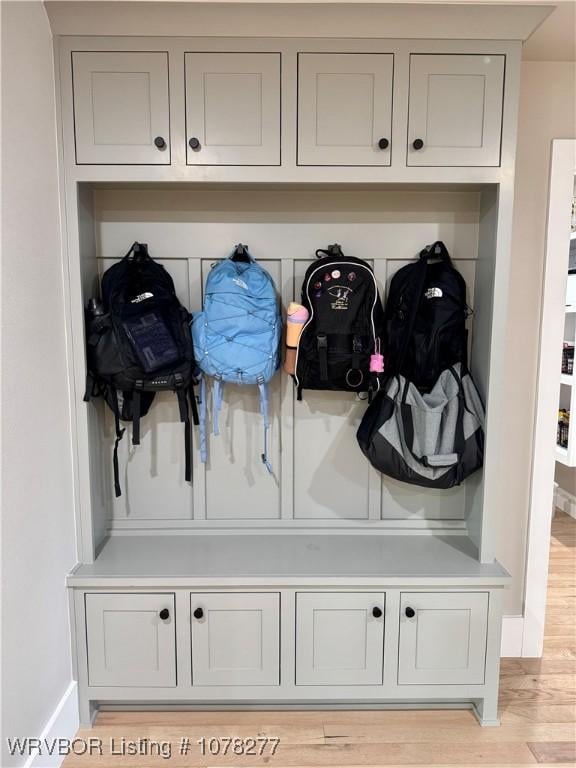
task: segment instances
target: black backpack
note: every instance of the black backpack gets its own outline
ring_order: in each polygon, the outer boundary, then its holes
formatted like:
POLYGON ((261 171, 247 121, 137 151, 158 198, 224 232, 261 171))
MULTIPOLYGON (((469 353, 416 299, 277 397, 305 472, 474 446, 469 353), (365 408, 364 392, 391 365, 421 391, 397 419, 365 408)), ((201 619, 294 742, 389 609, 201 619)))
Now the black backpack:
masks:
POLYGON ((386 304, 385 317, 386 328, 384 354, 387 377, 400 374, 423 391, 429 391, 434 385, 442 372, 459 362, 466 368, 467 354, 467 334, 465 322, 470 311, 466 302, 466 285, 462 276, 453 265, 445 245, 439 241, 421 251, 418 261, 401 268, 392 278, 386 304))
POLYGON ((101 286, 102 302, 91 298, 86 312, 87 360, 87 381, 85 401, 101 395, 114 413, 116 434, 113 463, 115 492, 117 497, 121 495, 117 454, 118 444, 124 433, 119 421, 132 421, 132 443, 137 446, 140 441, 140 418, 148 412, 157 391, 173 391, 177 395, 181 420, 185 426, 185 479, 191 480, 191 432, 188 403, 190 401, 194 423, 198 424, 196 402, 193 390, 196 368, 189 325, 191 317, 176 296, 173 281, 167 271, 150 257, 146 244, 134 243, 126 256, 103 274, 101 286))
POLYGON ((376 370, 371 371, 371 356, 379 355, 384 326, 384 315, 373 270, 368 263, 361 259, 344 255, 338 244, 315 251, 318 261, 310 265, 306 272, 302 289, 302 303, 310 314, 298 341, 294 376, 299 400, 303 389, 367 392, 379 391, 381 384, 381 373, 376 370))

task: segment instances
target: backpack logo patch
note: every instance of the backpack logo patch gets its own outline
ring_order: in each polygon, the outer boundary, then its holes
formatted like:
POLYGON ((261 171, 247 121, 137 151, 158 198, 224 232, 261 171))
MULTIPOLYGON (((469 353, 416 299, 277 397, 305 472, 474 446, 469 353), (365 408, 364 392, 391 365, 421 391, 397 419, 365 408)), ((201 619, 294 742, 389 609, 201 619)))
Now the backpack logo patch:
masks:
POLYGON ((332 310, 348 310, 349 306, 349 299, 350 295, 353 291, 351 287, 335 285, 329 288, 328 291, 329 295, 336 300, 330 304, 332 310))
POLYGON ((143 293, 138 295, 134 298, 132 299, 130 303, 139 303, 153 297, 155 295, 151 292, 145 292, 143 293))
POLYGON ((437 287, 431 287, 426 290, 424 295, 426 299, 439 298, 443 296, 443 292, 441 288, 437 287))
POLYGON ((240 287, 245 290, 248 290, 248 286, 241 278, 235 277, 231 279, 234 283, 240 287))

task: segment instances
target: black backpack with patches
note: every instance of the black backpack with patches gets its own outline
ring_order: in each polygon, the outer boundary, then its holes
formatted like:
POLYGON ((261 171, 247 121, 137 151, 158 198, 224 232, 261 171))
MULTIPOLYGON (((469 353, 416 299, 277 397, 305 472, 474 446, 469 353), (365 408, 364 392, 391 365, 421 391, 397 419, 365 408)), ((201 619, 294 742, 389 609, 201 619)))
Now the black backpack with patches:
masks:
POLYGON ((106 271, 102 278, 101 289, 102 301, 91 299, 86 312, 87 362, 87 383, 84 401, 102 395, 114 414, 116 434, 114 449, 114 481, 116 497, 121 496, 117 450, 125 430, 120 427, 120 421, 132 422, 132 444, 140 444, 140 418, 148 412, 157 391, 173 391, 177 396, 181 420, 185 427, 185 479, 191 480, 191 432, 189 410, 190 402, 194 423, 198 424, 197 408, 193 390, 196 368, 189 325, 191 316, 178 300, 172 279, 166 270, 152 259, 145 244, 134 243, 124 258, 106 271))
POLYGON ((462 276, 453 265, 444 243, 438 241, 422 250, 417 261, 401 268, 392 278, 386 304, 385 317, 386 326, 384 352, 386 372, 387 377, 400 374, 422 391, 430 391, 442 372, 458 363, 462 364, 465 370, 467 359, 467 334, 465 323, 470 312, 466 300, 466 285, 462 276))
POLYGON ((376 358, 380 359, 380 349, 384 326, 384 316, 374 273, 369 264, 361 259, 344 255, 339 244, 316 250, 317 261, 310 265, 306 272, 302 289, 302 303, 310 313, 298 341, 294 376, 299 400, 303 389, 369 392, 379 391, 381 384, 382 374, 376 358))

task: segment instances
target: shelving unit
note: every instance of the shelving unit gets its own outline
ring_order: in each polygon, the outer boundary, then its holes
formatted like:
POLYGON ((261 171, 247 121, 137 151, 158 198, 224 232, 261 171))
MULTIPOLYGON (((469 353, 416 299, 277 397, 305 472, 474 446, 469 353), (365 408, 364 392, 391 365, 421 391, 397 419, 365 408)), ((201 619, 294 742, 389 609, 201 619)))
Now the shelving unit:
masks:
MULTIPOLYGON (((570 374, 562 372, 560 376, 559 409, 564 409, 576 416, 576 387, 574 383, 574 373, 570 374)), ((572 428, 569 423, 567 446, 559 445, 560 425, 559 426, 555 454, 556 460, 566 466, 572 467, 576 466, 576 439, 575 435, 576 429, 572 428)), ((565 307, 564 328, 564 345, 568 344, 576 348, 576 305, 568 303, 565 307)), ((571 232, 570 239, 576 238, 576 230, 571 232)), ((562 365, 564 368, 564 359, 562 365)))
POLYGON ((102 703, 260 705, 369 704, 373 706, 472 706, 482 724, 496 725, 502 590, 510 577, 494 559, 496 522, 505 512, 499 480, 505 349, 503 333, 508 291, 520 43, 495 41, 255 38, 79 38, 59 40, 64 206, 66 210, 70 321, 80 563, 69 577, 82 722, 87 725, 102 703), (346 392, 307 392, 299 403, 289 378, 278 373, 270 388, 272 477, 262 467, 253 448, 261 429, 256 392, 228 387, 219 437, 210 440, 210 462, 203 467, 194 453, 194 484, 182 481, 181 435, 173 402, 160 396, 142 423, 142 445, 133 453, 126 438, 121 445, 123 497, 114 499, 110 473, 113 429, 104 404, 82 402, 85 374, 83 308, 105 270, 136 239, 148 243, 151 254, 172 273, 180 300, 193 312, 199 310, 209 266, 241 240, 271 274, 284 307, 298 295, 304 274, 317 248, 338 240, 347 252, 370 261, 383 296, 393 274, 428 243, 443 239, 466 281, 473 313, 469 328, 471 370, 487 408, 484 467, 454 490, 434 491, 392 481, 373 470, 357 447, 355 433, 367 403, 346 392))

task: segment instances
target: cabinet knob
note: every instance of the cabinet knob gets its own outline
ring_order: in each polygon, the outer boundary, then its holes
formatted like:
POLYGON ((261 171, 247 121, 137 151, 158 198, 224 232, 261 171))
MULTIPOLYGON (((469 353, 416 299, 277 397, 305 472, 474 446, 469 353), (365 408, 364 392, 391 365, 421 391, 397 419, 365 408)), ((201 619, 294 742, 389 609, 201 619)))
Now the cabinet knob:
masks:
POLYGON ((411 619, 412 618, 414 617, 416 612, 415 611, 413 608, 408 606, 407 608, 406 606, 405 613, 406 617, 411 619))
POLYGON ((159 136, 156 136, 154 140, 154 144, 159 150, 163 150, 167 147, 166 142, 163 137, 159 136))
POLYGON ((378 142, 378 147, 382 150, 384 150, 388 148, 390 143, 388 139, 386 138, 380 138, 378 142))
POLYGON ((422 139, 418 138, 413 141, 412 145, 414 150, 420 150, 424 147, 424 143, 422 139))
POLYGON ((382 609, 378 606, 374 606, 376 607, 373 607, 372 612, 373 617, 378 618, 382 617, 383 613, 382 609))
POLYGON ((199 620, 203 618, 204 614, 203 610, 200 606, 194 610, 193 615, 195 618, 199 620))
POLYGON ((159 612, 159 615, 160 619, 165 620, 169 619, 170 615, 169 609, 165 608, 159 612))
POLYGON ((189 145, 192 150, 199 150, 201 146, 199 139, 195 137, 193 137, 189 139, 189 145))

